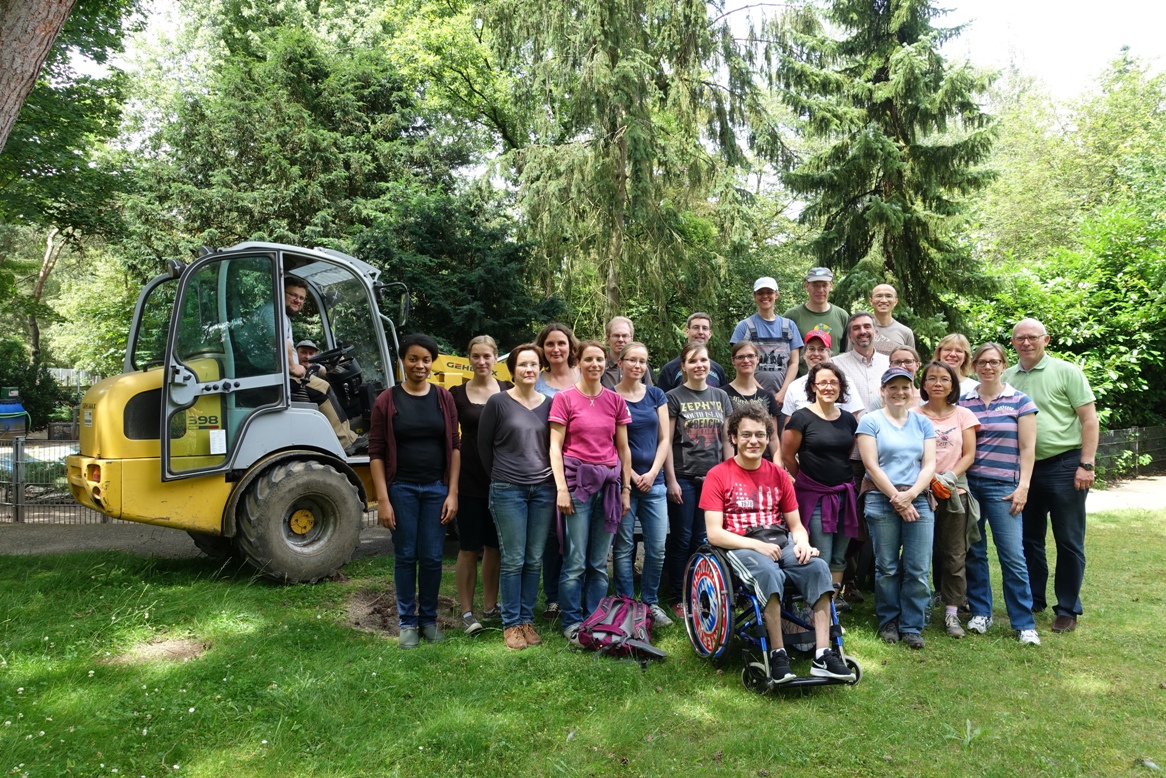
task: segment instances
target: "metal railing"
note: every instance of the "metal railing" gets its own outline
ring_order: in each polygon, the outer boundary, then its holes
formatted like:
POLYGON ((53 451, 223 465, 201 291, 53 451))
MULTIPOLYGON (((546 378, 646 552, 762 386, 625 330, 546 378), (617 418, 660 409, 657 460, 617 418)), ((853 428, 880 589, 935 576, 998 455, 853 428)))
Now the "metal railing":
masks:
POLYGON ((75 502, 68 486, 65 461, 67 456, 78 451, 78 441, 46 440, 30 441, 21 436, 8 440, 0 440, 0 521, 77 524, 105 523, 113 520, 108 517, 84 507, 75 502))
POLYGON ((1166 469, 1166 426, 1156 426, 1107 431, 1102 433, 1099 439, 1097 462, 1103 477, 1126 476, 1137 476, 1150 473, 1159 473, 1166 469))

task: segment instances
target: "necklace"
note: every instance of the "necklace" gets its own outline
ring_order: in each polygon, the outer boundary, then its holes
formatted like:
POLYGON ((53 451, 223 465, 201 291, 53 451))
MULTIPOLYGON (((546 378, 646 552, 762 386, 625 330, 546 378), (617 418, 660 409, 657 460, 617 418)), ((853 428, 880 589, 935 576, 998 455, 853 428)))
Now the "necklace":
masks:
POLYGON ((583 390, 583 385, 582 382, 575 385, 580 394, 589 399, 590 406, 594 406, 596 399, 602 395, 603 389, 601 385, 599 390, 600 391, 593 395, 589 394, 583 390))

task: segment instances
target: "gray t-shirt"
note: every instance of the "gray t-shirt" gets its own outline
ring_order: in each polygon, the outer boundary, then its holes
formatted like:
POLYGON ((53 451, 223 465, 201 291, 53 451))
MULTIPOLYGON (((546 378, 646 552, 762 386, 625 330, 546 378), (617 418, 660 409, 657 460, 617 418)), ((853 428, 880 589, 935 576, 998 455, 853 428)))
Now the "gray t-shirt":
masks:
POLYGON ((710 469, 722 461, 722 434, 727 417, 732 413, 733 407, 729 396, 720 388, 709 387, 702 391, 695 391, 681 384, 667 393, 669 417, 676 420, 675 433, 673 440, 673 456, 674 470, 677 475, 689 478, 703 478, 710 469))
POLYGON ((545 483, 552 477, 549 456, 549 415, 552 402, 547 398, 535 409, 528 409, 504 391, 491 396, 482 412, 478 428, 478 448, 484 469, 490 481, 526 485, 545 483))
POLYGON ((887 326, 881 326, 874 322, 875 333, 874 342, 875 350, 879 353, 889 356, 894 349, 900 346, 908 346, 915 349, 915 338, 912 330, 893 318, 887 326))

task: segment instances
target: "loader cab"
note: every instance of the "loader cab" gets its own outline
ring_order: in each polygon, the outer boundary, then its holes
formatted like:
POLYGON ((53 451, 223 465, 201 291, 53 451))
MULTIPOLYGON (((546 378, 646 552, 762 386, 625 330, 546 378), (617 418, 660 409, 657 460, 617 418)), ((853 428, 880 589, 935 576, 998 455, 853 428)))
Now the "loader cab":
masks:
POLYGON ((328 364, 328 377, 356 432, 365 431, 375 397, 394 382, 391 367, 396 340, 394 322, 378 310, 375 294, 379 270, 339 252, 251 242, 206 254, 185 267, 177 263, 147 286, 138 302, 126 359, 126 371, 164 367, 159 401, 162 481, 245 469, 274 451, 290 448, 310 448, 344 459, 345 455, 327 421, 313 403, 299 402, 290 385, 287 343, 307 337, 317 341, 328 364), (284 309, 284 278, 296 276, 309 287, 304 308, 295 319, 289 319, 284 309))

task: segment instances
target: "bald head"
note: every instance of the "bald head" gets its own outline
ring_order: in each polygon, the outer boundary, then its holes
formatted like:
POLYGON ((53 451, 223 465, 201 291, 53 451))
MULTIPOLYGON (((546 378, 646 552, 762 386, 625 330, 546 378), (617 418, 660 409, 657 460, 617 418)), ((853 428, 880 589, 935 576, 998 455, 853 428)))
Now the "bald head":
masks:
POLYGON ((1013 332, 1014 337, 1020 329, 1026 331, 1034 329, 1041 335, 1047 335, 1047 330, 1043 324, 1038 320, 1034 318, 1026 318, 1021 320, 1014 325, 1013 332))
POLYGON ((1041 361, 1045 355, 1045 349, 1050 340, 1045 327, 1041 322, 1033 318, 1027 318, 1017 322, 1012 331, 1012 344, 1018 356, 1021 368, 1027 371, 1031 369, 1041 361))
POLYGON ((872 291, 870 300, 876 322, 879 326, 886 326, 891 323, 892 313, 898 302, 898 295, 896 289, 888 284, 878 284, 872 291))

